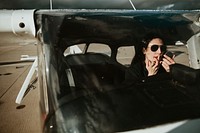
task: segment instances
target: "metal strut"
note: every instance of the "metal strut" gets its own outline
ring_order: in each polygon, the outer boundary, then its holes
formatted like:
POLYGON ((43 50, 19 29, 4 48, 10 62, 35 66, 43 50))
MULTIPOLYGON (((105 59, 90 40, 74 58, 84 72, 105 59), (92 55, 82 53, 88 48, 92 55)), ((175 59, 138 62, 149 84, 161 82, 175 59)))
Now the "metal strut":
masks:
POLYGON ((21 104, 22 100, 27 93, 26 94, 28 87, 29 89, 29 86, 31 82, 31 80, 36 69, 37 69, 38 63, 38 59, 39 58, 35 57, 35 60, 26 78, 19 92, 15 102, 18 104, 21 104))

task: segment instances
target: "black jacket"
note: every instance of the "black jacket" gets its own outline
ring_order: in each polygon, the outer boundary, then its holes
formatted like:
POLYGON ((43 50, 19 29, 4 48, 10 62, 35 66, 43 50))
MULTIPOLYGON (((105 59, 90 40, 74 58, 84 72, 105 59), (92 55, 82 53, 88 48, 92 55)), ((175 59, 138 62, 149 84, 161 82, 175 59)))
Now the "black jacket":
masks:
MULTIPOLYGON (((135 80, 142 79, 148 77, 148 72, 146 68, 146 66, 144 62, 138 62, 135 64, 133 64, 127 69, 126 74, 126 80, 135 80)), ((157 74, 155 75, 162 73, 166 72, 166 71, 161 65, 160 67, 157 74)))

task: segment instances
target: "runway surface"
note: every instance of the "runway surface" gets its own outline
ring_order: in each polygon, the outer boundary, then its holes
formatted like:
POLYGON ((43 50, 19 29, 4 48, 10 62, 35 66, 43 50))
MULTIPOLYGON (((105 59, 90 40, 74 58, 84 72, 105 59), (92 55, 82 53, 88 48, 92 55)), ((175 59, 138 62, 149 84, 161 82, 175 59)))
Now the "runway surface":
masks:
MULTIPOLYGON (((39 104, 39 90, 37 82, 33 85, 37 88, 32 89, 28 94, 23 101, 21 105, 16 104, 15 101, 18 93, 30 69, 32 62, 20 62, 21 55, 28 55, 33 56, 37 55, 37 48, 35 44, 29 45, 16 45, 15 43, 5 44, 0 43, 0 48, 0 121, 1 119, 0 126, 0 133, 41 133, 40 113, 39 104)), ((180 48, 169 47, 169 50, 173 51, 176 55, 175 61, 181 63, 187 65, 189 61, 187 57, 188 54, 185 46, 177 46, 180 48)), ((34 76, 32 80, 36 77, 34 76)))
MULTIPOLYGON (((31 90, 23 100, 21 105, 16 104, 15 102, 16 98, 32 64, 32 62, 20 62, 21 55, 26 55, 35 56, 37 51, 36 50, 36 45, 21 45, 11 44, 5 45, 7 44, 1 44, 0 47, 0 121, 1 119, 0 126, 0 133, 39 133, 41 132, 41 128, 39 108, 39 89, 37 86, 37 82, 33 85, 37 88, 31 90)), ((35 76, 36 75, 34 75, 33 80, 35 76)))

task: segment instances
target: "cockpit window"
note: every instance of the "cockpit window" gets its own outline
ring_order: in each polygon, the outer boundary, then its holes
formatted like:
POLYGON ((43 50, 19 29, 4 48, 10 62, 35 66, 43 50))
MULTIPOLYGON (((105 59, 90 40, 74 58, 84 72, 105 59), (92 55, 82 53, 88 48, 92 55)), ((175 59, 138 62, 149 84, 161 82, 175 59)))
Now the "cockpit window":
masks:
POLYGON ((118 62, 126 66, 129 66, 130 65, 132 60, 135 55, 135 47, 133 46, 121 46, 123 47, 119 47, 117 51, 117 55, 116 58, 118 62))
POLYGON ((188 66, 190 66, 189 61, 190 63, 189 58, 189 56, 187 46, 185 44, 181 45, 183 44, 179 45, 181 44, 177 44, 175 45, 169 45, 167 48, 167 50, 172 52, 175 56, 174 59, 176 63, 182 64, 188 66))
POLYGON ((91 43, 88 48, 87 52, 91 52, 100 53, 107 54, 105 55, 111 56, 111 50, 109 46, 105 44, 99 43, 91 43))
POLYGON ((63 54, 65 56, 72 54, 79 53, 83 53, 84 50, 86 46, 86 44, 84 43, 80 44, 79 44, 71 46, 66 49, 63 54))
POLYGON ((93 52, 97 53, 101 53, 105 54, 109 56, 111 56, 111 50, 109 46, 105 44, 97 43, 91 43, 87 45, 86 43, 81 43, 83 44, 79 44, 71 46, 66 49, 63 54, 65 55, 63 56, 71 55, 69 54, 82 53, 93 52))

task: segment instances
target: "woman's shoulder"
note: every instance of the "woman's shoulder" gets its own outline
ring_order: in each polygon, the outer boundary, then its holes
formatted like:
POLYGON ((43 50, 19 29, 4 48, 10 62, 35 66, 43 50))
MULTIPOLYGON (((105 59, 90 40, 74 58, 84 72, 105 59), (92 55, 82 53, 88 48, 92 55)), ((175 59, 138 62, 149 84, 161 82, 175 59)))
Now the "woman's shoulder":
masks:
POLYGON ((127 70, 126 77, 129 78, 138 78, 146 76, 144 74, 144 63, 140 62, 138 62, 136 63, 131 65, 127 70))
POLYGON ((136 62, 138 63, 131 64, 129 68, 129 69, 140 70, 144 68, 145 64, 142 62, 136 62))

